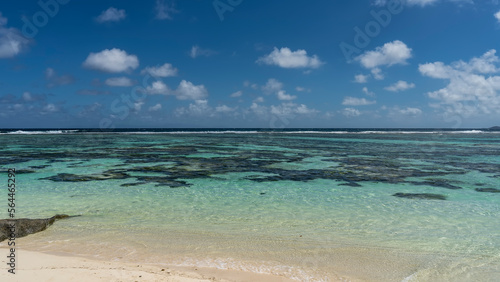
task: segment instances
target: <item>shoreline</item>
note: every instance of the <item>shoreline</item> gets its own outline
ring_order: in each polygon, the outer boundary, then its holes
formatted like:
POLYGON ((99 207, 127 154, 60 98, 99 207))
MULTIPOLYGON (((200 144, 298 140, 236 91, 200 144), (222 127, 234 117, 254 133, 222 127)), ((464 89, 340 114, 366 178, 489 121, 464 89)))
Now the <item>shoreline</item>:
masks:
MULTIPOLYGON (((0 276, 0 281, 104 281, 159 281, 186 282, 219 281, 224 282, 237 281, 246 282, 255 281, 270 282, 274 281, 289 282, 296 280, 274 275, 240 271, 236 270, 196 267, 184 267, 163 265, 159 263, 123 262, 102 260, 77 256, 65 253, 48 253, 17 248, 18 258, 16 269, 16 274, 9 273, 7 267, 3 267, 0 276)), ((0 253, 8 253, 8 247, 1 245, 0 253)), ((1 264, 6 266, 6 258, 2 256, 1 264)))

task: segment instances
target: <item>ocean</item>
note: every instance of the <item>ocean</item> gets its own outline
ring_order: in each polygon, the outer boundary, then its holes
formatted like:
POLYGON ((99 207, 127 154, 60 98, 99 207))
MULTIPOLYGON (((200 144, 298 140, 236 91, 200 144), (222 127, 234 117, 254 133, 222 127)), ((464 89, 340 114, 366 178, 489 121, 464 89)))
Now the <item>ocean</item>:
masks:
POLYGON ((210 267, 274 274, 302 281, 370 280, 375 281, 493 281, 500 276, 500 133, 483 129, 288 129, 280 130, 256 129, 123 129, 106 132, 90 129, 2 129, 0 133, 0 181, 4 186, 0 203, 2 218, 7 218, 7 169, 16 169, 16 218, 42 218, 63 214, 82 216, 59 221, 45 231, 28 236, 20 248, 128 262, 142 262, 168 265, 210 267))

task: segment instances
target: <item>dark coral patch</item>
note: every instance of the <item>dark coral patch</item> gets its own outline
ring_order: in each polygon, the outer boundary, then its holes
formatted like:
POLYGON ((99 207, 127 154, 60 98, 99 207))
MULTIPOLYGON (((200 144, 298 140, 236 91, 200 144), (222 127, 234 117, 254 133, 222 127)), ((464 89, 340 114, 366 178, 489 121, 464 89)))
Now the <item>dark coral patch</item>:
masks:
POLYGON ((476 188, 475 190, 479 192, 497 193, 500 193, 500 189, 492 188, 476 188))
POLYGON ((103 173, 95 175, 80 175, 65 173, 60 173, 54 176, 43 178, 40 180, 49 180, 57 182, 73 182, 94 181, 98 180, 121 179, 125 179, 131 177, 127 174, 122 172, 115 172, 107 171, 103 173))
POLYGON ((446 196, 438 194, 424 193, 396 193, 391 196, 393 196, 402 198, 415 199, 419 199, 438 200, 446 200, 446 196))

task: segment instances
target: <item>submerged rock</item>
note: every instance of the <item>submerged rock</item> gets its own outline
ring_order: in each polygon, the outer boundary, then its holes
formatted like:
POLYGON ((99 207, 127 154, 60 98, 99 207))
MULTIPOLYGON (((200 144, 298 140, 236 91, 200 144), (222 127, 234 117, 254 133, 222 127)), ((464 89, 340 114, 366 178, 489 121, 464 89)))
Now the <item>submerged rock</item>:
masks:
POLYGON ((500 193, 500 189, 492 188, 476 188, 475 190, 479 192, 497 193, 500 193))
POLYGON ((361 187, 363 186, 355 182, 349 182, 340 184, 338 185, 343 186, 357 187, 361 187))
POLYGON ((430 186, 443 188, 456 190, 461 189, 463 189, 461 187, 454 185, 451 184, 447 181, 443 179, 427 179, 424 181, 414 181, 410 182, 411 184, 416 185, 430 186))
POLYGON ((424 193, 396 193, 391 196, 393 196, 403 198, 416 199, 420 199, 439 200, 446 200, 446 196, 438 194, 424 193))
POLYGON ((30 234, 36 233, 44 230, 54 223, 57 220, 72 217, 64 214, 59 214, 50 218, 42 219, 29 219, 25 218, 19 219, 4 219, 0 220, 0 242, 12 237, 12 232, 14 232, 15 238, 18 238, 26 236, 30 234))
POLYGON ((16 172, 16 174, 25 174, 32 173, 36 173, 36 171, 32 169, 17 169, 16 172))
POLYGON ((121 179, 125 179, 130 177, 128 174, 121 172, 110 171, 105 172, 101 174, 91 175, 80 175, 65 173, 60 173, 54 176, 43 178, 40 180, 51 180, 57 182, 70 182, 93 181, 98 180, 121 179))

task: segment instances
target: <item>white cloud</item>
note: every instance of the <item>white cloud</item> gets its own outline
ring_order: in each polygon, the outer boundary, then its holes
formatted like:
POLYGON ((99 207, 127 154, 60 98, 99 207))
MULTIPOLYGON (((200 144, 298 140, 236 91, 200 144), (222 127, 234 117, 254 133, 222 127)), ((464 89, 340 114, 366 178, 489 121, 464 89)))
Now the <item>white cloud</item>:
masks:
POLYGON ((249 111, 251 112, 258 117, 262 119, 268 119, 269 115, 269 110, 266 106, 260 105, 255 102, 250 106, 249 111))
POLYGON ((285 47, 280 49, 275 47, 273 51, 268 55, 257 59, 257 63, 260 63, 268 65, 275 65, 279 66, 283 68, 319 68, 323 63, 315 54, 311 57, 307 56, 307 52, 304 50, 291 51, 290 49, 285 47))
POLYGON ((500 11, 498 11, 498 12, 494 14, 494 16, 498 21, 499 23, 500 21, 500 11))
POLYGON ((215 110, 216 112, 227 113, 236 111, 236 108, 232 108, 225 105, 220 105, 222 106, 217 106, 215 110))
POLYGON ((71 84, 75 81, 74 77, 70 75, 66 75, 58 76, 56 72, 53 68, 47 68, 45 72, 45 77, 48 82, 46 87, 52 88, 52 87, 64 85, 71 84))
POLYGON ((474 58, 467 62, 460 61, 447 65, 441 62, 427 63, 419 66, 419 70, 422 75, 434 78, 450 80, 448 84, 445 88, 427 93, 429 97, 438 101, 438 103, 432 106, 444 110, 446 114, 457 114, 465 117, 477 115, 485 115, 500 114, 500 76, 494 74, 500 72, 497 66, 499 59, 496 55, 496 50, 490 50, 482 56, 478 58, 474 58))
POLYGON ((241 97, 243 93, 242 91, 238 91, 233 93, 229 96, 233 98, 241 97))
POLYGON ((263 86, 262 89, 263 90, 265 94, 272 94, 276 93, 282 89, 284 85, 279 81, 273 78, 271 78, 265 83, 267 84, 263 86))
POLYGON ((367 75, 360 74, 355 76, 355 80, 353 80, 357 83, 361 83, 359 84, 366 83, 367 83, 370 76, 368 75, 367 75))
POLYGON ((302 104, 299 104, 295 109, 295 113, 305 115, 309 115, 318 113, 320 111, 316 111, 318 110, 308 108, 306 105, 302 104))
POLYGON ((341 112, 344 116, 349 117, 356 117, 361 115, 361 112, 359 110, 352 108, 346 108, 341 111, 341 112))
POLYGON ((382 70, 379 68, 375 68, 371 70, 371 72, 373 76, 376 80, 382 80, 384 79, 384 75, 382 74, 382 70))
POLYGON ((156 14, 156 19, 161 20, 166 20, 164 19, 172 20, 173 18, 171 14, 179 12, 174 8, 174 4, 173 2, 169 3, 171 4, 165 3, 165 0, 156 0, 155 10, 156 14))
POLYGON ((147 73, 154 77, 170 77, 177 76, 178 70, 178 69, 173 67, 170 63, 166 63, 160 66, 158 65, 154 67, 147 67, 141 71, 141 74, 145 74, 147 73))
POLYGON ((125 51, 115 48, 111 49, 106 49, 98 53, 90 53, 86 60, 84 61, 83 66, 89 69, 112 73, 116 73, 128 71, 135 69, 139 66, 139 61, 136 55, 128 55, 125 51))
POLYGON ((50 103, 46 105, 42 108, 42 114, 51 113, 59 111, 59 108, 55 105, 51 103, 50 103))
POLYGON ((215 113, 214 112, 213 108, 208 105, 208 101, 206 100, 195 100, 193 104, 192 102, 186 109, 185 107, 177 108, 174 113, 177 116, 186 116, 184 115, 199 117, 213 117, 215 113))
POLYGON ((162 105, 159 103, 155 104, 157 105, 152 106, 147 110, 150 112, 154 112, 158 111, 162 109, 162 105))
POLYGON ((298 105, 294 103, 288 102, 287 103, 283 103, 277 106, 272 105, 270 111, 271 114, 278 116, 288 117, 293 116, 297 114, 304 115, 313 115, 319 112, 317 110, 308 108, 306 105, 302 104, 298 105))
POLYGON ((171 90, 166 84, 161 81, 157 81, 153 82, 151 86, 146 87, 146 92, 150 94, 171 95, 175 95, 178 100, 202 100, 208 97, 208 92, 204 85, 195 85, 187 80, 182 80, 176 90, 171 90))
POLYGON ((154 81, 151 86, 146 87, 146 92, 150 94, 168 95, 173 93, 172 92, 166 84, 161 81, 154 81))
POLYGON ((283 90, 281 90, 277 92, 277 96, 279 100, 288 101, 289 101, 293 100, 297 98, 296 96, 289 95, 283 90))
POLYGON ((449 66, 446 66, 444 63, 440 62, 436 62, 434 63, 428 63, 419 65, 419 70, 423 75, 428 76, 434 78, 442 79, 446 79, 451 78, 451 73, 453 73, 453 68, 449 66))
POLYGON ((373 51, 368 51, 361 55, 355 58, 360 61, 361 65, 365 67, 370 69, 385 65, 390 66, 398 64, 406 64, 408 59, 412 57, 412 49, 408 48, 406 44, 398 40, 391 42, 387 43, 380 47, 378 47, 373 51))
POLYGON ((363 87, 362 91, 368 96, 373 97, 375 96, 375 93, 370 91, 369 91, 367 87, 363 87))
POLYGON ((139 101, 135 103, 134 104, 134 111, 137 112, 141 111, 142 107, 144 104, 144 102, 143 101, 139 101))
POLYGON ((260 103, 264 102, 264 98, 262 97, 258 97, 252 102, 255 103, 260 103))
POLYGON ((388 111, 388 117, 398 121, 405 120, 403 121, 408 121, 407 117, 408 118, 415 118, 420 116, 424 113, 421 109, 413 107, 400 108, 399 106, 395 106, 391 107, 384 106, 380 108, 380 109, 384 111, 388 111))
POLYGON ((203 56, 208 57, 213 55, 217 53, 216 52, 212 50, 208 49, 203 49, 198 46, 192 46, 190 53, 189 52, 190 57, 194 59, 200 56, 203 56))
POLYGON ((276 94, 276 95, 279 100, 286 101, 290 101, 295 99, 298 97, 287 94, 285 90, 283 90, 284 84, 279 81, 273 78, 270 78, 262 88, 263 92, 268 95, 272 94, 276 94))
POLYGON ((311 90, 312 89, 309 89, 302 87, 298 86, 294 89, 296 89, 296 91, 301 92, 309 92, 310 94, 311 90))
POLYGON ((179 85, 175 92, 175 94, 179 100, 200 100, 205 98, 208 96, 208 92, 205 87, 204 85, 195 85, 192 83, 188 81, 184 80, 182 80, 179 85))
POLYGON ((376 103, 376 101, 370 101, 364 98, 346 97, 345 97, 342 103, 342 105, 349 106, 360 106, 371 105, 376 103))
POLYGON ((130 79, 126 77, 113 77, 115 78, 110 78, 106 79, 105 84, 109 86, 118 87, 128 87, 133 85, 134 84, 131 79, 130 79))
POLYGON ((35 100, 32 96, 30 92, 24 92, 22 96, 23 100, 27 102, 35 101, 35 100))
POLYGON ((121 9, 119 10, 113 7, 111 7, 101 13, 96 19, 96 21, 100 23, 107 22, 117 22, 126 18, 126 14, 125 10, 121 9))
POLYGON ((27 48, 30 41, 23 37, 21 33, 18 29, 14 28, 7 28, 8 19, 2 16, 2 14, 0 11, 0 58, 11 58, 17 55, 27 48))
POLYGON ((415 87, 415 84, 413 83, 409 83, 405 81, 401 81, 401 80, 388 87, 385 87, 386 90, 394 92, 404 91, 415 87))
POLYGON ((400 113, 404 115, 411 115, 415 116, 416 115, 420 115, 422 114, 422 110, 415 108, 408 107, 405 109, 400 109, 399 112, 400 113))

